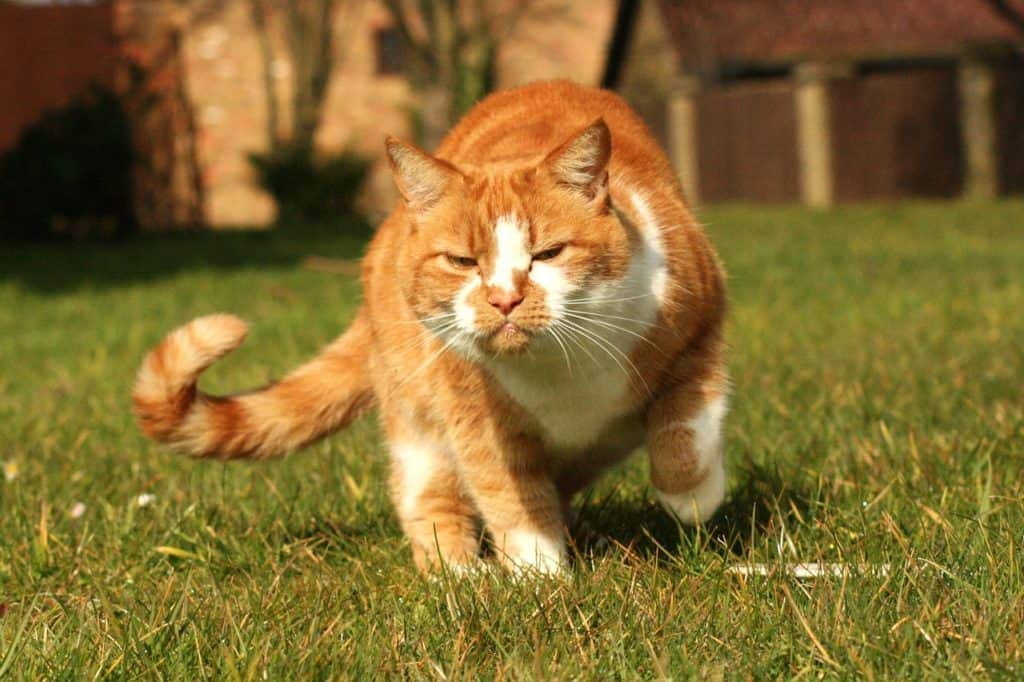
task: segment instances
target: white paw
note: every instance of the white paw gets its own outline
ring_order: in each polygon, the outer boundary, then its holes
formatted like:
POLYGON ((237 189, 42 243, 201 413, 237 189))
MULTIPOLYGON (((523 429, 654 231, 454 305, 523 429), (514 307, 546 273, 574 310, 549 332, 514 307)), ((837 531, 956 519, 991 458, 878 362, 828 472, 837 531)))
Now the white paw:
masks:
POLYGON ((481 560, 476 560, 469 563, 444 563, 443 567, 438 567, 429 573, 429 581, 436 583, 440 583, 452 579, 460 581, 467 580, 481 576, 492 574, 491 566, 481 560))
POLYGON ((557 575, 565 572, 568 564, 564 540, 560 537, 554 538, 531 531, 519 530, 510 532, 507 536, 505 550, 513 574, 517 576, 540 575, 557 575))
POLYGON ((666 494, 656 490, 660 502, 681 522, 687 525, 698 525, 709 519, 719 507, 724 499, 726 483, 726 477, 723 463, 719 460, 711 465, 711 469, 705 479, 691 490, 676 494, 666 494))

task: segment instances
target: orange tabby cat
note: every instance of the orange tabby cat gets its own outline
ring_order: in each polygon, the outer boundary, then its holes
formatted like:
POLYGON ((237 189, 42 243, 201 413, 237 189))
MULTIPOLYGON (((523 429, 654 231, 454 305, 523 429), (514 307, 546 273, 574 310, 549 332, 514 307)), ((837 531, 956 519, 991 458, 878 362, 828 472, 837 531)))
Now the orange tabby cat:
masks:
POLYGON ((603 470, 646 442, 654 488, 664 505, 683 522, 695 523, 715 512, 726 490, 721 435, 727 388, 721 331, 725 304, 723 274, 709 241, 687 209, 669 162, 637 116, 613 93, 557 81, 496 93, 475 107, 449 134, 433 155, 391 138, 386 145, 403 201, 377 232, 362 265, 365 303, 349 329, 310 362, 265 389, 228 397, 207 396, 195 387, 200 372, 241 343, 247 330, 239 319, 222 314, 200 318, 170 334, 144 361, 133 394, 138 420, 146 434, 195 457, 262 458, 282 455, 340 428, 375 405, 379 410, 391 451, 393 499, 418 566, 470 566, 478 560, 481 520, 505 565, 552 573, 566 563, 565 514, 570 498, 603 470))

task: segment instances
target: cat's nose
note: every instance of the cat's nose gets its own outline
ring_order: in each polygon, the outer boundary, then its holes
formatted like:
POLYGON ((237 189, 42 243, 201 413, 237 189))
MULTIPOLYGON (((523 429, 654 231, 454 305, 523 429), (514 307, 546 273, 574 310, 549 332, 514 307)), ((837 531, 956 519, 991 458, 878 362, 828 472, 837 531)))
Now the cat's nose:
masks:
POLYGON ((504 315, 509 315, 515 307, 516 307, 523 301, 524 297, 522 293, 509 291, 502 289, 493 289, 489 291, 487 299, 488 303, 498 310, 504 315))

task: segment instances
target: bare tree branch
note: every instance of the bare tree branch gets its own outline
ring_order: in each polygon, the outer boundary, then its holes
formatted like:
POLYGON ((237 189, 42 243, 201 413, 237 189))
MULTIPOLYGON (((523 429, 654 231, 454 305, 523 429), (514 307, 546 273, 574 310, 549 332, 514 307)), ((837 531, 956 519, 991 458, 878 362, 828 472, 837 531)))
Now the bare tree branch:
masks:
POLYGON ((453 122, 494 87, 496 64, 500 50, 526 17, 565 16, 566 3, 553 0, 384 0, 410 58, 406 70, 420 103, 417 122, 422 143, 429 148, 436 144, 453 122))
POLYGON ((397 29, 403 42, 413 57, 419 59, 424 65, 433 66, 433 55, 430 50, 429 40, 420 40, 416 37, 412 26, 411 15, 406 11, 405 4, 402 0, 383 0, 395 23, 397 29))
POLYGON ((280 119, 278 103, 273 67, 274 63, 273 50, 267 23, 266 8, 263 0, 250 0, 250 8, 252 21, 257 33, 263 70, 264 93, 267 110, 267 128, 268 144, 272 150, 277 149, 280 143, 280 119))
POLYGON ((1006 21, 1012 25, 1019 32, 1024 34, 1024 13, 1015 7, 1007 0, 985 0, 988 5, 1006 21))

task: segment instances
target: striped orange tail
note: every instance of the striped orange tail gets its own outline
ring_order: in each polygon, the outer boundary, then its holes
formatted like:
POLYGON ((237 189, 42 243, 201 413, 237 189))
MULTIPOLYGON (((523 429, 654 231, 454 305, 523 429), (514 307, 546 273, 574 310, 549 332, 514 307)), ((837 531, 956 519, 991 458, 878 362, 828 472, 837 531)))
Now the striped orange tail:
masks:
POLYGON ((257 391, 222 397, 206 395, 197 389, 198 378, 204 370, 242 343, 248 331, 244 322, 235 316, 219 314, 199 318, 170 333, 143 361, 132 395, 137 421, 146 435, 194 457, 227 459, 246 458, 260 459, 284 455, 341 428, 373 406, 374 396, 366 369, 370 339, 366 323, 359 315, 349 329, 316 357, 281 380, 257 391))

